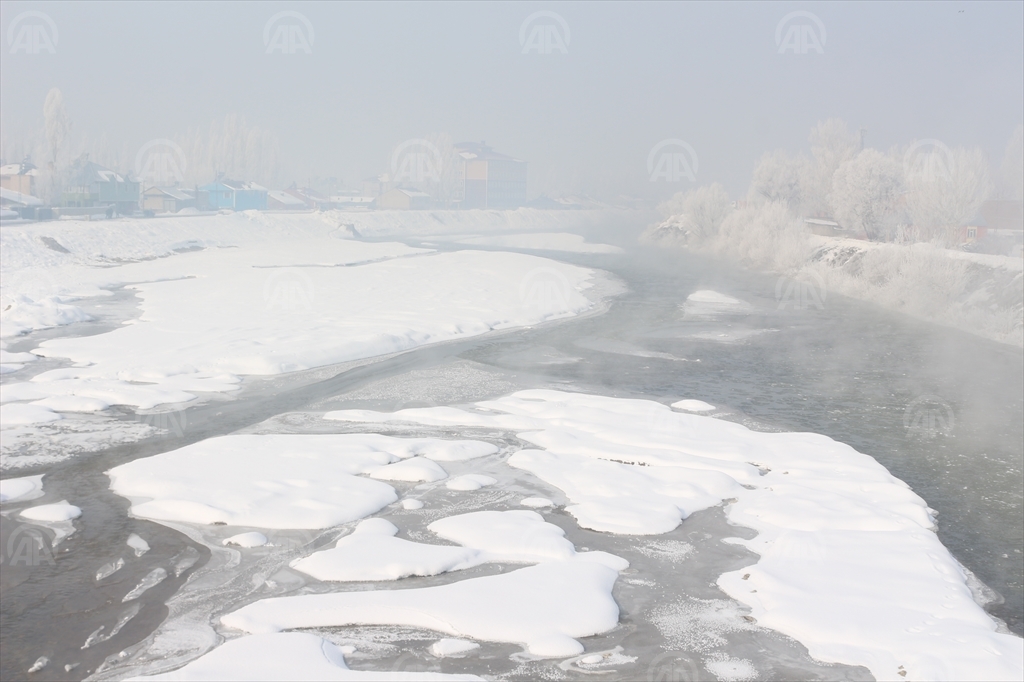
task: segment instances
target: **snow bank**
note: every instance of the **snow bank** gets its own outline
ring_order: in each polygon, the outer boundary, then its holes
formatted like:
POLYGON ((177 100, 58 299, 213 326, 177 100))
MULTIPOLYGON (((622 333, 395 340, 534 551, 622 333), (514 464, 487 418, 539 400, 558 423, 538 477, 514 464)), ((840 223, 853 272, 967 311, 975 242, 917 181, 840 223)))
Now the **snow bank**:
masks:
MULTIPOLYGON (((824 436, 804 433, 758 433, 734 423, 675 411, 659 403, 532 389, 476 405, 474 411, 445 407, 407 409, 391 414, 354 410, 328 413, 330 419, 377 422, 395 420, 447 427, 493 428, 518 432, 518 437, 546 450, 521 450, 508 461, 561 489, 573 503, 566 508, 585 527, 611 532, 637 534, 663 533, 677 526, 689 512, 725 501, 729 521, 759 531, 752 541, 733 539, 761 556, 756 565, 720 576, 719 585, 732 597, 748 606, 757 622, 800 640, 820 660, 868 667, 877 679, 938 680, 1016 680, 1024 676, 1024 639, 997 632, 997 625, 973 599, 963 570, 937 538, 927 504, 873 459, 824 436)), ((260 615, 261 627, 292 621, 291 608, 260 615)), ((338 606, 345 615, 359 611, 343 596, 338 606)))
POLYGON ((610 594, 618 572, 600 563, 576 559, 542 564, 498 575, 470 579, 434 587, 387 591, 361 591, 264 599, 222 617, 221 622, 227 626, 255 634, 298 628, 356 625, 400 625, 434 630, 458 637, 523 644, 532 655, 548 657, 562 657, 580 654, 584 647, 575 639, 608 631, 618 624, 618 607, 610 594))
POLYGON ((269 682, 291 682, 295 680, 314 682, 402 682, 416 680, 457 682, 483 679, 473 675, 454 675, 424 672, 350 670, 346 664, 342 648, 315 635, 303 633, 281 633, 242 637, 228 642, 177 670, 157 675, 129 678, 129 681, 153 680, 187 682, 210 682, 234 680, 263 680, 269 682))

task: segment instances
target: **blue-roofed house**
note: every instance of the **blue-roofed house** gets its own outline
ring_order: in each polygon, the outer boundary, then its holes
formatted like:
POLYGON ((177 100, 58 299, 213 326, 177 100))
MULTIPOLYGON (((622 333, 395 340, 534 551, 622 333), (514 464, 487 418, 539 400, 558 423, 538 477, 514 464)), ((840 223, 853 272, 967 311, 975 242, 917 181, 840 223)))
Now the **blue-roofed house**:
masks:
POLYGON ((253 209, 262 210, 267 209, 267 189, 255 183, 244 182, 223 178, 199 188, 200 196, 199 203, 205 207, 213 209, 228 209, 238 211, 253 209))

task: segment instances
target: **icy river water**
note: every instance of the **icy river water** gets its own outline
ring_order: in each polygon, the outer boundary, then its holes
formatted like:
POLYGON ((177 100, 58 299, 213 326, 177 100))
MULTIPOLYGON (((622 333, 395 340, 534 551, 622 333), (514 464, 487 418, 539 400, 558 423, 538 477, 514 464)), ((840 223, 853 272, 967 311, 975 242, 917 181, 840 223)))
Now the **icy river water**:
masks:
MULTIPOLYGON (((321 419, 327 410, 457 404, 497 397, 525 388, 550 388, 666 402, 693 397, 717 406, 716 417, 740 422, 755 430, 807 431, 825 434, 877 459, 938 511, 938 535, 959 561, 997 594, 987 610, 1021 635, 1024 588, 1022 465, 1024 461, 1024 366, 1021 350, 886 312, 867 304, 828 295, 820 305, 779 307, 777 278, 743 272, 690 255, 642 250, 632 234, 590 235, 625 247, 629 255, 543 255, 613 273, 627 288, 600 313, 527 329, 432 346, 382 359, 253 381, 229 400, 216 399, 175 414, 168 435, 75 458, 46 469, 46 501, 69 499, 84 510, 73 535, 58 546, 54 562, 2 567, 0 679, 116 679, 204 644, 211 618, 255 599, 252 587, 274 577, 280 595, 301 585, 286 562, 332 541, 338 533, 276 533, 273 551, 246 557, 213 546, 209 539, 127 516, 128 502, 110 492, 106 471, 120 464, 214 436, 232 433, 317 433, 355 431, 354 425, 321 419), (745 314, 687 315, 684 302, 696 290, 713 290, 751 304, 745 314), (156 570, 168 576, 128 605, 123 596, 156 570), (124 543, 132 532, 146 539, 151 549, 136 557, 124 543), (123 556, 125 567, 98 583, 97 570, 123 556), (163 622, 168 635, 155 650, 149 637, 163 622), (50 659, 44 674, 26 672, 41 655, 50 659)), ((714 583, 717 574, 753 563, 757 556, 719 539, 754 533, 728 525, 719 507, 692 515, 674 532, 641 540, 583 530, 564 511, 547 512, 546 519, 562 527, 576 546, 609 551, 632 562, 613 593, 622 610, 619 629, 585 641, 588 652, 621 649, 620 665, 600 669, 605 679, 768 679, 871 679, 866 669, 815 663, 799 643, 755 625, 714 583)), ((350 665, 361 669, 469 672, 509 678, 588 679, 595 671, 572 661, 535 661, 517 655, 518 647, 486 644, 473 659, 434 659, 422 653, 437 634, 407 629, 363 627, 319 632, 333 641, 364 644, 350 665)), ((530 487, 519 480, 513 496, 508 487, 477 496, 471 509, 439 497, 437 513, 512 508, 530 487)), ((490 565, 452 575, 407 579, 402 586, 435 585, 510 568, 490 565)), ((399 511, 391 515, 413 537, 437 517, 399 511)), ((26 530, 13 514, 0 516, 0 543, 26 530)), ((445 435, 443 430, 378 427, 379 433, 445 435)), ((13 352, 35 347, 39 335, 9 344, 13 352)))

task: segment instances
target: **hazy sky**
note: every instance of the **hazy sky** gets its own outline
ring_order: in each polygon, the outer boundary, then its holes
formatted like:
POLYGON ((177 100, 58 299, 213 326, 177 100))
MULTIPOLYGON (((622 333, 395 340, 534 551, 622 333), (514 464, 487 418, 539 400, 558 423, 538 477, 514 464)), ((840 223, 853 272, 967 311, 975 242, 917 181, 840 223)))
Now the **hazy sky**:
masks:
POLYGON ((879 3, 287 3, 5 2, 0 7, 4 52, 0 65, 0 127, 10 140, 41 129, 43 100, 51 86, 62 90, 76 134, 107 138, 134 149, 154 138, 173 138, 233 112, 278 136, 289 180, 334 175, 352 188, 364 177, 386 171, 392 148, 404 140, 444 131, 457 140, 481 141, 530 162, 530 196, 546 190, 663 197, 692 183, 651 182, 647 164, 651 148, 664 139, 684 139, 697 153, 696 183, 723 182, 734 196, 745 191, 756 159, 771 148, 807 149, 807 132, 818 121, 835 115, 866 131, 867 145, 883 148, 926 138, 983 148, 997 165, 1013 128, 1024 118, 1024 6, 1021 2, 879 3), (40 18, 14 20, 24 11, 44 12, 58 29, 54 52, 15 49, 24 26, 40 18), (281 24, 299 26, 309 54, 292 34, 294 53, 268 52, 281 24), (800 9, 819 18, 825 34, 808 17, 792 19, 782 27, 784 53, 780 54, 775 31, 784 16, 800 9), (519 38, 524 19, 542 9, 561 16, 569 34, 552 18, 539 17, 525 28, 527 54, 519 38), (313 34, 297 19, 287 17, 270 26, 271 44, 263 42, 268 19, 288 9, 307 18, 313 34), (540 54, 535 40, 547 37, 553 51, 540 54), (811 25, 821 53, 799 25, 811 25), (794 34, 808 52, 795 54, 794 34))

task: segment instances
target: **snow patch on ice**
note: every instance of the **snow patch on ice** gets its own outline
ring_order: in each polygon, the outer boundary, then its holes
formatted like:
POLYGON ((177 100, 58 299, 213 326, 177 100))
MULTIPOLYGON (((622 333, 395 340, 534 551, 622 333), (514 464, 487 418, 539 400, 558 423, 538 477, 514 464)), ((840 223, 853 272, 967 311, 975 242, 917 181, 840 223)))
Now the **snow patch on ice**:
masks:
POLYGON ((81 516, 82 510, 78 507, 70 504, 65 500, 57 503, 36 506, 25 509, 20 512, 20 516, 28 520, 53 523, 54 522, 70 521, 81 516))
POLYGON ((42 481, 43 475, 39 475, 17 478, 11 478, 0 480, 0 503, 22 502, 38 498, 44 494, 42 481))
POLYGON ((684 399, 671 404, 671 407, 689 412, 703 412, 714 411, 716 407, 706 402, 694 399, 684 399))

